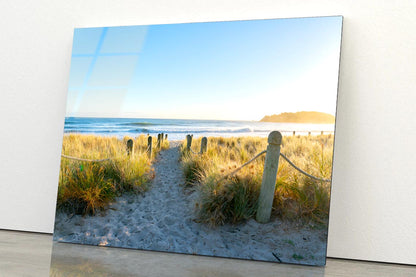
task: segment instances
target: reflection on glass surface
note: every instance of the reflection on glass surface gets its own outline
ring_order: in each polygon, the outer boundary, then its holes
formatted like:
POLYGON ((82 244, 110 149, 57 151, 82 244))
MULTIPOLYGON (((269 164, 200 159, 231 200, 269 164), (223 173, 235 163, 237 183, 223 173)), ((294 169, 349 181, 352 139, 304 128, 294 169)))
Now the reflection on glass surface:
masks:
POLYGON ((202 256, 166 253, 162 252, 132 250, 119 248, 101 247, 54 242, 53 246, 51 262, 50 276, 226 276, 230 277, 245 276, 324 276, 325 268, 321 267, 306 266, 282 264, 234 259, 227 259, 202 256))

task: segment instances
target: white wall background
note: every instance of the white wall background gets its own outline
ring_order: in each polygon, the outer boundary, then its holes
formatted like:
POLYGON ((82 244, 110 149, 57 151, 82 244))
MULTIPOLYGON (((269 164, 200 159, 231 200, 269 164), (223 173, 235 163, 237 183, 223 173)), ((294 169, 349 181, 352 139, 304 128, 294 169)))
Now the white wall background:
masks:
POLYGON ((44 232, 53 232, 54 214, 70 61, 73 27, 88 27, 209 21, 335 15, 344 15, 344 22, 334 170, 329 233, 328 256, 379 261, 416 264, 416 177, 415 168, 416 115, 415 109, 416 94, 416 0, 364 0, 360 1, 346 0, 234 0, 230 1, 216 0, 127 0, 40 0, 34 1, 16 0, 10 1, 2 0, 0 6, 0 228, 44 232))

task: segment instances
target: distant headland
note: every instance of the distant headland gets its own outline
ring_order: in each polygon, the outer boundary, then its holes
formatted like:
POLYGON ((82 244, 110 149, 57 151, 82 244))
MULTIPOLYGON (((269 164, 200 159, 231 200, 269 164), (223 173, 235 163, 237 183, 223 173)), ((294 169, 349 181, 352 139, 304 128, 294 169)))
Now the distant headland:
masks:
POLYGON ((296 113, 287 112, 276 115, 276 114, 269 116, 264 116, 259 122, 269 122, 292 123, 304 123, 327 124, 335 124, 335 116, 325 113, 313 111, 302 111, 300 112, 294 112, 296 113))

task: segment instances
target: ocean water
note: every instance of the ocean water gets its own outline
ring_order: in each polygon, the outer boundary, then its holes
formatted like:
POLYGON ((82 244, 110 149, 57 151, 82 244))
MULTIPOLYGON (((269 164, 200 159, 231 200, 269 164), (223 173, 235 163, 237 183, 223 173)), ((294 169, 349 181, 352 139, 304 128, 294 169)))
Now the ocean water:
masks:
POLYGON ((212 120, 162 119, 136 118, 90 118, 68 117, 65 120, 65 125, 64 129, 65 133, 73 133, 94 134, 108 136, 116 136, 120 138, 126 136, 136 137, 142 134, 149 134, 154 136, 160 133, 167 133, 169 140, 184 140, 187 134, 192 134, 196 137, 205 136, 227 137, 240 136, 252 136, 267 137, 270 132, 276 130, 280 131, 284 135, 292 135, 294 130, 298 135, 307 135, 309 131, 313 134, 320 134, 323 130, 326 134, 334 132, 334 124, 310 124, 288 123, 275 123, 251 121, 234 121, 212 120))

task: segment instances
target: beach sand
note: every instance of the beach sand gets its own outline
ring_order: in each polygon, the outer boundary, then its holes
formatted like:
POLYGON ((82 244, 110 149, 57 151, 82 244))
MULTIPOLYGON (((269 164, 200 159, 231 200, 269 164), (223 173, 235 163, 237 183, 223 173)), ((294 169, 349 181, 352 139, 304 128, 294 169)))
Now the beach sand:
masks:
POLYGON ((170 149, 160 152, 154 167, 156 175, 151 186, 148 191, 141 195, 127 194, 117 198, 110 204, 108 209, 94 216, 69 215, 61 212, 57 212, 55 224, 54 241, 118 247, 205 255, 289 263, 323 265, 325 261, 327 232, 325 228, 316 228, 289 222, 283 222, 276 219, 266 224, 259 224, 254 219, 237 225, 226 225, 214 228, 195 222, 195 201, 198 196, 196 191, 183 190, 184 177, 179 160, 179 142, 173 141, 170 149))

